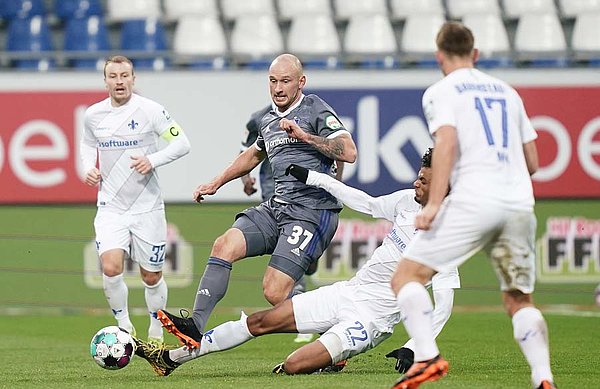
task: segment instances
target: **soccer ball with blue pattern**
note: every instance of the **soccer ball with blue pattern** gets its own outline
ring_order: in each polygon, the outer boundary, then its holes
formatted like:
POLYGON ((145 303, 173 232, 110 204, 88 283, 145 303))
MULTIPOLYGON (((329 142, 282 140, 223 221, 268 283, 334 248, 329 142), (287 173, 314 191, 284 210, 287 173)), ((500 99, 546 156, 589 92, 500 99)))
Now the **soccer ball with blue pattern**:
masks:
POLYGON ((111 370, 115 370, 120 369, 128 365, 135 353, 135 342, 129 333, 125 330, 117 326, 109 326, 101 329, 95 334, 91 341, 90 350, 92 356, 94 360, 100 367, 111 370))

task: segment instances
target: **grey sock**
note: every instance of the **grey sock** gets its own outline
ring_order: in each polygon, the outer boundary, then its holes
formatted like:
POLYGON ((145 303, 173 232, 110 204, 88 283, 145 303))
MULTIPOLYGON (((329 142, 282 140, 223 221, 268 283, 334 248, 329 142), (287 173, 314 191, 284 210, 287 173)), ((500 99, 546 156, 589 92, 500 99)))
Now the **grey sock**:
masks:
POLYGON ((223 297, 227 291, 232 265, 227 261, 214 257, 210 257, 206 266, 205 271, 199 285, 194 305, 192 317, 197 328, 204 333, 204 328, 212 311, 216 305, 223 297))

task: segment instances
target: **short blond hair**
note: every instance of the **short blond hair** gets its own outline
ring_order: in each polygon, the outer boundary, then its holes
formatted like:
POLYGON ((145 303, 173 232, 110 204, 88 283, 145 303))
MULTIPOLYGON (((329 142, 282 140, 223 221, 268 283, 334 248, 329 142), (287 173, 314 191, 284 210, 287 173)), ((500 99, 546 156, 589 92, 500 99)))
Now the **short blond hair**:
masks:
POLYGON ((134 73, 133 69, 134 67, 132 62, 129 58, 122 55, 116 55, 107 59, 104 65, 103 72, 103 73, 106 78, 106 67, 111 63, 128 63, 131 67, 132 71, 132 75, 134 73))

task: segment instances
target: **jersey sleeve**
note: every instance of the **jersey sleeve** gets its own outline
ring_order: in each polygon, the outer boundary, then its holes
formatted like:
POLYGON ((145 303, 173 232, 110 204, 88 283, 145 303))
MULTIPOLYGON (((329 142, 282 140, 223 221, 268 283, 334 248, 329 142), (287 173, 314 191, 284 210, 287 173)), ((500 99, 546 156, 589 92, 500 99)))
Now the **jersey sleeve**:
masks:
POLYGON ((171 118, 169 114, 162 106, 158 106, 159 108, 154 110, 152 117, 153 130, 163 139, 169 144, 166 147, 154 153, 147 156, 154 168, 159 167, 178 159, 185 155, 190 151, 191 147, 189 140, 177 122, 171 118))
POLYGON ((373 216, 377 218, 385 219, 391 222, 394 222, 397 214, 398 210, 397 210, 400 198, 404 195, 403 191, 399 191, 387 195, 379 196, 377 199, 377 207, 375 208, 376 212, 373 213, 373 216))
POLYGON ((373 197, 362 191, 347 185, 326 174, 310 170, 307 180, 307 184, 315 186, 324 189, 350 208, 359 212, 370 215, 376 218, 382 218, 394 222, 394 217, 395 201, 391 200, 392 195, 377 197, 373 197))
POLYGON ((83 136, 81 142, 91 147, 96 147, 96 139, 94 135, 92 122, 90 113, 89 108, 85 113, 84 117, 83 136))
POLYGON ((259 134, 255 143, 254 143, 256 148, 260 151, 266 150, 265 149, 265 142, 263 137, 259 132, 259 134))
POLYGON ((244 134, 241 145, 242 147, 241 149, 242 151, 254 144, 258 137, 259 129, 258 119, 253 115, 247 123, 244 132, 244 134))
POLYGON ((84 117, 83 135, 81 139, 79 150, 79 156, 82 163, 83 168, 84 172, 88 172, 88 171, 96 166, 97 161, 97 157, 96 140, 93 131, 93 127, 91 123, 91 119, 89 113, 89 108, 84 117))
POLYGON ((456 127, 456 119, 452 105, 452 92, 443 90, 442 86, 438 84, 434 84, 433 86, 427 89, 423 96, 422 103, 424 114, 428 124, 429 133, 433 134, 441 127, 445 125, 456 127))
POLYGON ((310 96, 315 98, 315 115, 314 120, 315 130, 318 135, 325 138, 332 138, 344 133, 349 133, 347 129, 343 125, 336 113, 329 105, 315 95, 310 96))

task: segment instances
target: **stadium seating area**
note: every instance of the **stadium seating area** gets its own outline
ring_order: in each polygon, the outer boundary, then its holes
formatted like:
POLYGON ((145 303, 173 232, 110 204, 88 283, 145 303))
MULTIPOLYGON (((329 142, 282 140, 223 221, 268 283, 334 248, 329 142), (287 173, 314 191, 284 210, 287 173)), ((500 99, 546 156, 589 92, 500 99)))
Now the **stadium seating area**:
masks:
POLYGON ((537 67, 600 66, 600 0, 279 0, 1 0, 0 5, 0 70, 20 69, 42 71, 61 69, 98 69, 109 54, 122 53, 133 58, 137 67, 154 70, 191 68, 196 69, 253 68, 264 69, 274 55, 286 51, 299 55, 307 67, 328 68, 384 68, 434 67, 434 37, 443 20, 461 20, 473 30, 482 55, 480 67, 537 67))

